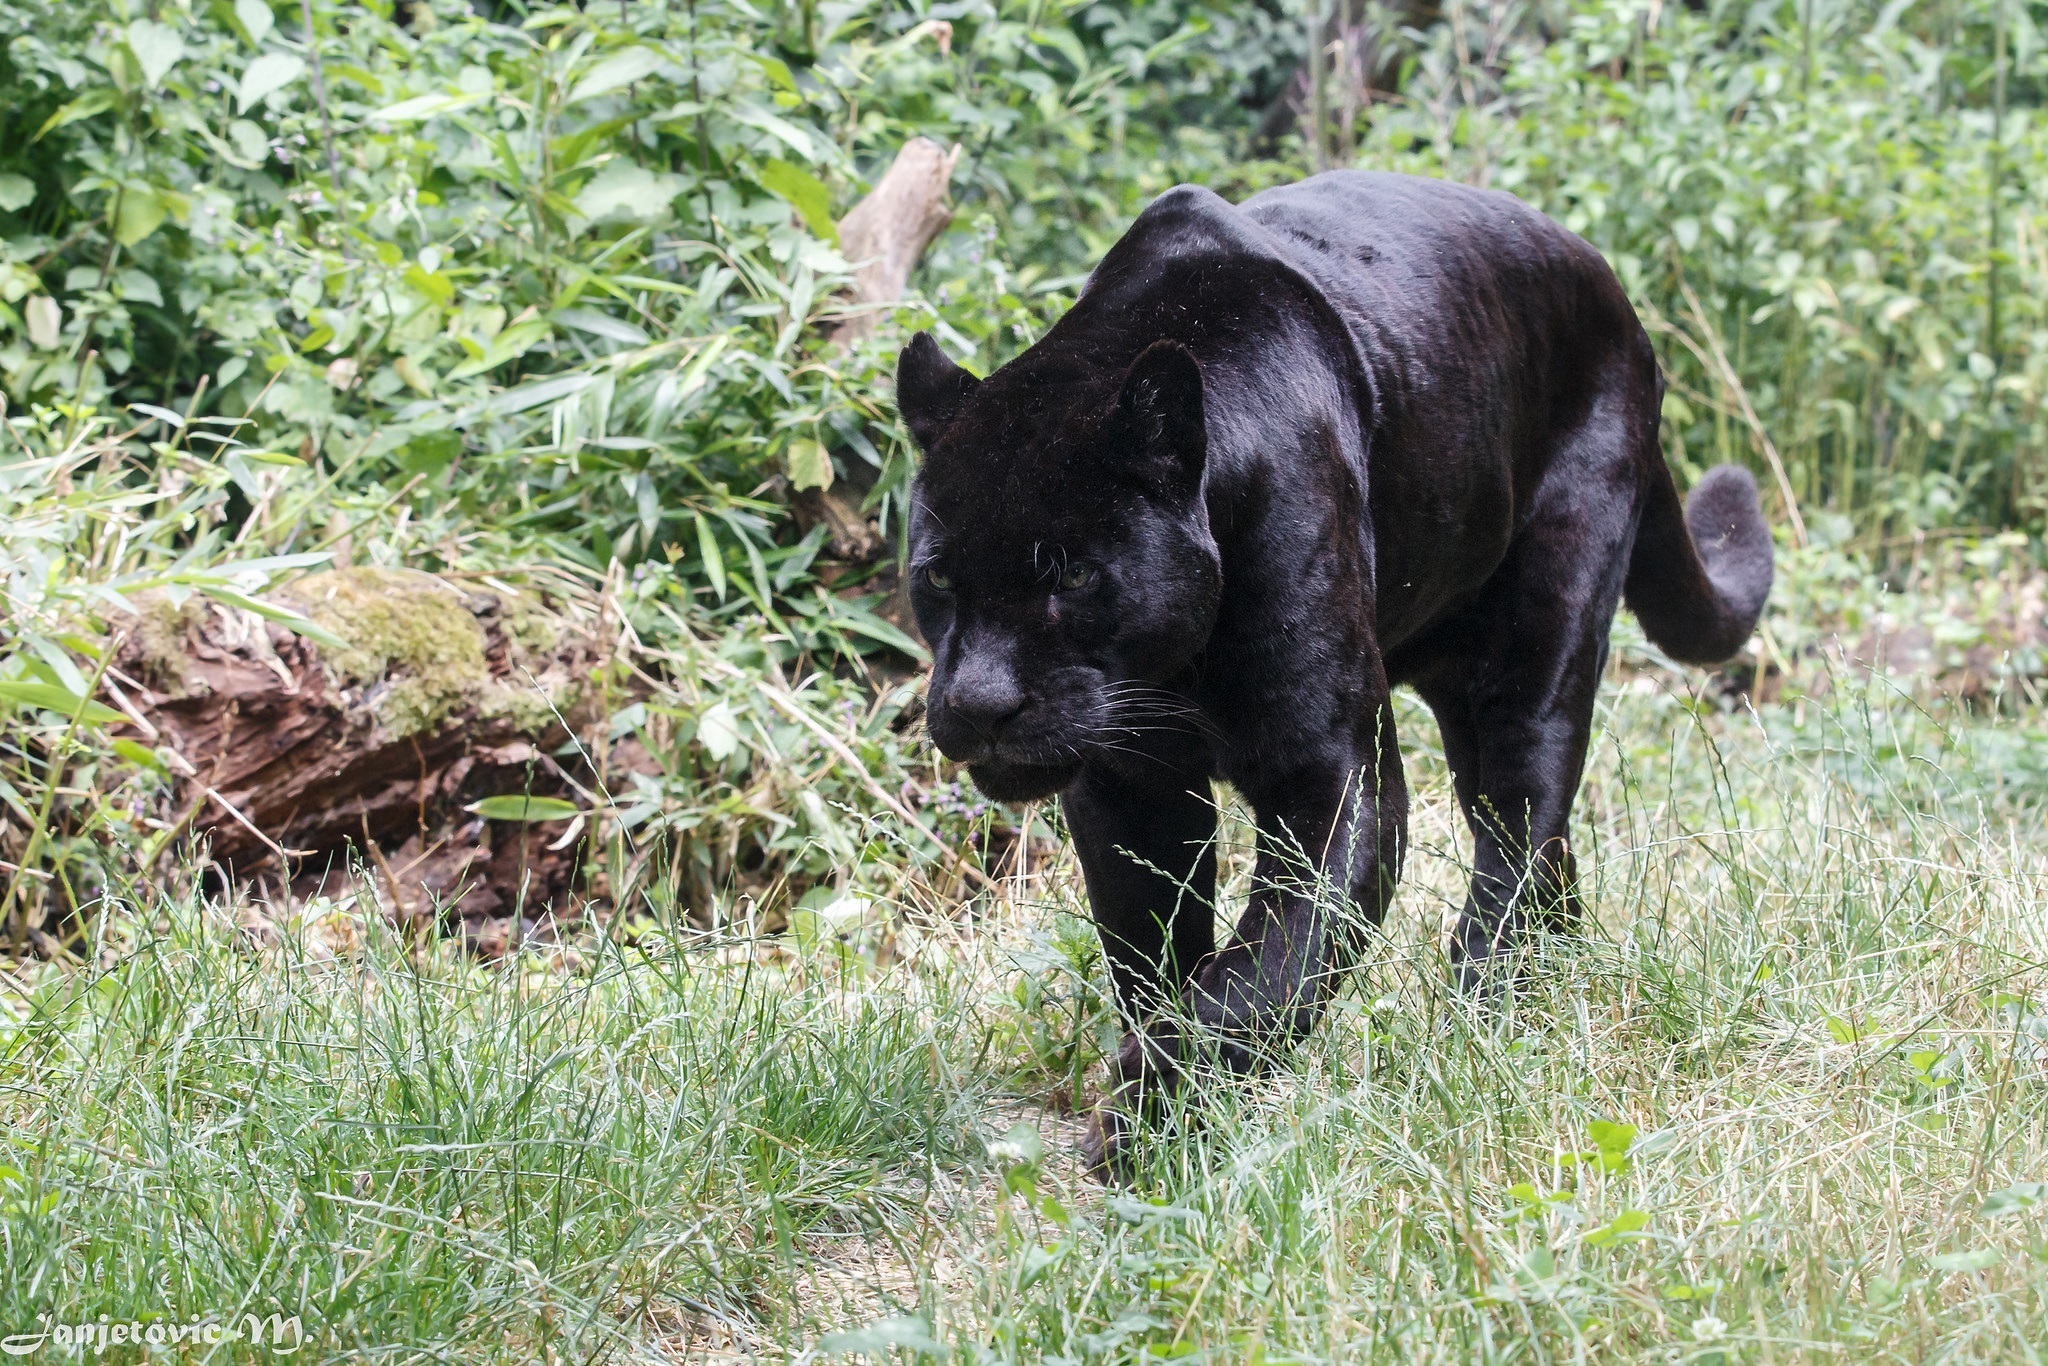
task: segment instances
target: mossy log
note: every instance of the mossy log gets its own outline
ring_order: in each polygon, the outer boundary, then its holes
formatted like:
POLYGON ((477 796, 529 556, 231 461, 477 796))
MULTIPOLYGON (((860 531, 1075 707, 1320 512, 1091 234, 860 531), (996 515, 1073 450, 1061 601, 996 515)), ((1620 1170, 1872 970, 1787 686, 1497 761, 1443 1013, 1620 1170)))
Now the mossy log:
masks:
POLYGON ((488 822, 467 809, 486 797, 517 794, 573 798, 578 779, 553 756, 592 711, 591 685, 603 657, 589 623, 566 605, 523 592, 463 586, 422 572, 359 567, 312 575, 270 596, 346 646, 325 646, 252 612, 202 598, 147 597, 115 667, 136 686, 130 698, 145 739, 167 751, 177 779, 180 813, 222 875, 275 900, 339 895, 365 870, 381 884, 387 901, 402 917, 446 916, 483 940, 497 940, 568 906, 579 855, 563 823, 488 822))

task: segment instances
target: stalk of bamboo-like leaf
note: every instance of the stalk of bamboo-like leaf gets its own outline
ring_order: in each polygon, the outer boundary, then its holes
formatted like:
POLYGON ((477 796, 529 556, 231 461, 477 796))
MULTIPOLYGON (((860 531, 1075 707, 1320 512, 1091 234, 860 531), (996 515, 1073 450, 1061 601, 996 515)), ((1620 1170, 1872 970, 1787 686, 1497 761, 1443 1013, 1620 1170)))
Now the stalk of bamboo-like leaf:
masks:
MULTIPOLYGON (((103 646, 100 658, 87 690, 73 698, 66 727, 48 759, 44 786, 34 824, 0 905, 0 927, 8 924, 23 881, 41 853, 73 742, 80 726, 96 714, 111 710, 92 701, 126 636, 125 632, 103 646)), ((14 936, 17 953, 25 941, 25 925, 22 934, 14 936)), ((118 712, 111 719, 122 719, 118 712)))

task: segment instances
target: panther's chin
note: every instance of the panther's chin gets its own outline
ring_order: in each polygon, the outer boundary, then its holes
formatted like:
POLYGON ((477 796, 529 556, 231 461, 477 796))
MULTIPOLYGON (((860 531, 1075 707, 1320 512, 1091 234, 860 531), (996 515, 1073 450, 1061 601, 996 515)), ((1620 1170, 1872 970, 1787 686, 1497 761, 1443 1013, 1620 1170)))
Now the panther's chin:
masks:
POLYGON ((1069 785, 1079 773, 1079 762, 1056 765, 1016 763, 993 758, 969 765, 968 771, 976 786, 989 799, 1001 803, 1012 803, 1039 800, 1056 794, 1069 785))

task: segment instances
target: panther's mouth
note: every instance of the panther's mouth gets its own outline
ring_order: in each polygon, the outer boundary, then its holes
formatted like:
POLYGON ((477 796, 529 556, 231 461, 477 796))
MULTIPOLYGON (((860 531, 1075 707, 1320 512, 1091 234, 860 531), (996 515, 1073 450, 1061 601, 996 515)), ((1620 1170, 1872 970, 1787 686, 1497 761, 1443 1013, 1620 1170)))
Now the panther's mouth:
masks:
POLYGON ((1049 763, 1017 762, 994 757, 968 765, 968 770, 977 788, 991 800, 1007 803, 1041 800, 1056 794, 1073 782, 1081 767, 1078 759, 1049 763))

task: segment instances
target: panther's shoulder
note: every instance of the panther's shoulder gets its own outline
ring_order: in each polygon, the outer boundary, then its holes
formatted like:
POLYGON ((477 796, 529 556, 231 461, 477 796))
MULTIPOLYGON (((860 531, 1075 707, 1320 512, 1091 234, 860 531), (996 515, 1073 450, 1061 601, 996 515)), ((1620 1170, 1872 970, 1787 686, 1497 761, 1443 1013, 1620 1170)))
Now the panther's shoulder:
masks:
POLYGON ((1179 184, 1161 194, 1138 215, 1131 227, 1101 260, 1081 292, 1085 295, 1147 283, 1167 267, 1199 258, 1212 263, 1273 264, 1283 261, 1283 253, 1268 231, 1215 191, 1197 184, 1179 184))

